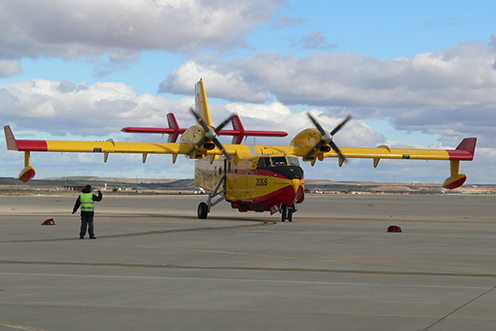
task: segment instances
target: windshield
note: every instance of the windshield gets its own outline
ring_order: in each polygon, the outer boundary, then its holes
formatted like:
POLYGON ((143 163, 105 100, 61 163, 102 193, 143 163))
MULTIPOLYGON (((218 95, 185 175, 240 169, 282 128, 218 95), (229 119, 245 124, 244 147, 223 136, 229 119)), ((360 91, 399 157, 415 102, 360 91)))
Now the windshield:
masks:
POLYGON ((290 164, 288 165, 299 166, 299 161, 297 157, 287 157, 289 163, 290 164))
POLYGON ((293 156, 274 156, 272 157, 260 157, 257 162, 257 168, 265 168, 279 166, 300 166, 298 158, 293 156))
POLYGON ((287 157, 282 156, 280 157, 271 157, 272 162, 273 166, 286 165, 288 164, 286 158, 287 157))

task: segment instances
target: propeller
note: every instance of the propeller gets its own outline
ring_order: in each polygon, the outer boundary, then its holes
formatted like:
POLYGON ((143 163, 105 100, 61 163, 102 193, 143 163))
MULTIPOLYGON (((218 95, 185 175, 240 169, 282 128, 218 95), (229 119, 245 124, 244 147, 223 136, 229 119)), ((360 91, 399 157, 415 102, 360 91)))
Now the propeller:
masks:
POLYGON ((353 116, 349 115, 337 126, 330 132, 326 132, 323 128, 312 115, 308 112, 307 114, 313 123, 321 134, 321 139, 312 149, 307 155, 306 158, 312 158, 313 154, 322 149, 327 143, 330 147, 323 150, 327 152, 332 148, 338 155, 343 162, 347 161, 345 157, 339 149, 337 145, 333 141, 333 137, 353 116))
POLYGON ((225 127, 232 119, 235 115, 233 114, 223 121, 215 130, 211 127, 207 125, 203 119, 195 112, 193 108, 189 108, 190 111, 205 131, 204 137, 187 153, 190 155, 197 151, 199 149, 206 145, 207 143, 212 142, 221 150, 229 161, 233 158, 230 154, 229 155, 223 146, 217 138, 217 133, 225 127))

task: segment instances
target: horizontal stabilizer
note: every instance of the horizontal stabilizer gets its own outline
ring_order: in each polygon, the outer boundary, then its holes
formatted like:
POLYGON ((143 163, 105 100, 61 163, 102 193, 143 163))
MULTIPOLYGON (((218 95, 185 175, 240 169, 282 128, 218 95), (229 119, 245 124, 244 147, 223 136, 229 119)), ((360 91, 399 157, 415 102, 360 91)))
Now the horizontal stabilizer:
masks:
MULTIPOLYGON (((274 131, 252 130, 245 130, 238 116, 234 115, 232 119, 233 130, 221 130, 217 132, 217 135, 222 136, 233 136, 232 144, 241 144, 242 140, 246 137, 252 136, 257 137, 284 137, 288 135, 288 133, 283 131, 274 131)), ((151 127, 126 127, 121 130, 122 132, 131 133, 167 134, 169 134, 169 142, 176 142, 178 135, 182 134, 188 130, 185 128, 180 128, 178 125, 174 115, 170 113, 167 115, 168 119, 169 128, 151 127)))

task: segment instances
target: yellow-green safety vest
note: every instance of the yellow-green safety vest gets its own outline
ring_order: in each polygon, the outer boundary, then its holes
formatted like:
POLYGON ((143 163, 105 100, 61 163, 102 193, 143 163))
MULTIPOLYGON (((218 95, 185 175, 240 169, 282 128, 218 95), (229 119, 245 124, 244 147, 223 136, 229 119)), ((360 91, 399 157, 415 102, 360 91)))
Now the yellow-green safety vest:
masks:
POLYGON ((93 197, 93 193, 81 193, 80 195, 81 207, 81 211, 86 212, 93 212, 94 210, 94 204, 93 197))

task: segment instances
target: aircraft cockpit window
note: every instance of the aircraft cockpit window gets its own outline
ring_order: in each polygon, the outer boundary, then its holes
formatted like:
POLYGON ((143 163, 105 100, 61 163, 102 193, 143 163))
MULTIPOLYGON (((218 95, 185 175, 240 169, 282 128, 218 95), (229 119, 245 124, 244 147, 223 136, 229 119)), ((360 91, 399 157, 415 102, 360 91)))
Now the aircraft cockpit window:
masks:
POLYGON ((288 165, 286 158, 287 157, 282 156, 280 157, 273 157, 271 158, 272 162, 273 165, 276 166, 284 165, 288 165))
POLYGON ((257 164, 257 168, 262 168, 271 167, 271 165, 270 158, 266 157, 261 157, 260 159, 259 157, 257 164))
POLYGON ((263 158, 259 158, 257 162, 257 168, 261 168, 264 167, 264 163, 263 158))
POLYGON ((271 157, 260 157, 257 162, 257 168, 265 168, 277 166, 300 166, 299 161, 297 157, 275 156, 271 157))
POLYGON ((289 165, 296 166, 300 166, 299 161, 297 157, 287 157, 289 164, 289 165))

